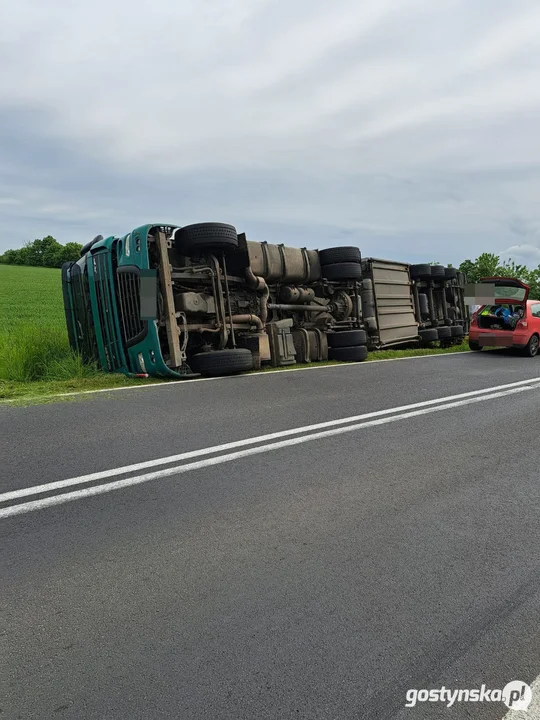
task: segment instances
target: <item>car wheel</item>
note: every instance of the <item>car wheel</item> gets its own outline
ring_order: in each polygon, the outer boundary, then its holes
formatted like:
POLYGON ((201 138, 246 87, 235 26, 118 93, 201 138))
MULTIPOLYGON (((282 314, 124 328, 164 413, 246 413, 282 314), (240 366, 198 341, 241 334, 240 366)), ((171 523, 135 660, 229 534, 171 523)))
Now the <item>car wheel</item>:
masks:
POLYGON ((350 262, 357 263, 361 263, 361 254, 358 247, 350 246, 345 246, 343 247, 336 247, 323 249, 319 251, 319 257, 321 265, 329 265, 339 263, 346 263, 350 262))
POLYGON ((253 369, 253 357, 251 351, 245 348, 237 348, 198 353, 192 356, 190 366, 194 372, 199 373, 205 376, 224 376, 247 371, 253 369))
POLYGON ((355 362, 364 361, 368 355, 368 351, 366 345, 356 345, 358 346, 346 347, 337 347, 329 348, 329 359, 346 362, 355 362))
POLYGON ((327 334, 328 342, 329 347, 333 348, 346 347, 361 345, 365 345, 367 342, 367 335, 364 330, 358 329, 360 330, 349 330, 332 332, 327 334))
POLYGON ((534 357, 538 355, 540 342, 538 335, 534 334, 529 340, 523 352, 528 357, 534 357))
POLYGON ((482 350, 482 348, 478 342, 476 341, 469 340, 469 347, 471 351, 478 352, 482 350))
POLYGON ((174 238, 176 249, 180 254, 188 256, 197 256, 206 252, 230 252, 238 249, 238 240, 237 231, 234 226, 222 223, 197 223, 180 228, 175 231, 174 238))
POLYGON ((362 273, 361 264, 354 262, 343 262, 341 263, 336 263, 329 265, 323 266, 321 272, 323 277, 330 281, 347 280, 362 280, 362 273))

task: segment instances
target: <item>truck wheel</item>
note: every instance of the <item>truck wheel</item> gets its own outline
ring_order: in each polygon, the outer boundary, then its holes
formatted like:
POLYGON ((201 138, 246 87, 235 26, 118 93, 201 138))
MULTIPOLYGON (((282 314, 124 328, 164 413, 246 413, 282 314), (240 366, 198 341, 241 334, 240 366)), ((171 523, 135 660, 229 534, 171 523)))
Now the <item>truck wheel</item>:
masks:
POLYGON ((335 348, 366 345, 367 341, 367 334, 364 330, 358 329, 353 330, 348 330, 332 332, 327 334, 329 348, 335 348))
POLYGON ((454 268, 450 267, 446 267, 444 270, 444 275, 447 280, 453 279, 457 278, 457 270, 454 268))
POLYGON ((416 279, 423 280, 431 278, 431 266, 428 264, 415 264, 410 266, 410 275, 412 279, 416 279))
POLYGON ((198 255, 207 252, 230 252, 238 249, 238 238, 236 229, 234 226, 222 223, 199 223, 183 227, 176 230, 174 236, 176 249, 180 254, 189 256, 194 255, 198 255))
POLYGON ((354 262, 343 262, 341 263, 336 263, 329 265, 323 266, 321 270, 322 276, 328 280, 332 280, 336 281, 341 280, 362 280, 362 275, 361 264, 354 262))
POLYGON ((327 248, 319 251, 319 257, 321 265, 329 265, 337 263, 346 263, 350 262, 357 263, 361 263, 361 254, 359 248, 350 246, 327 248))
POLYGON ((438 341, 439 337, 437 328, 427 328, 419 330, 419 336, 422 342, 431 342, 438 341))
POLYGON ((438 338, 440 340, 446 339, 450 339, 452 336, 452 332, 450 327, 448 326, 441 326, 437 328, 438 338))
POLYGON ((535 334, 532 335, 523 351, 524 354, 528 357, 534 357, 538 355, 539 349, 539 336, 535 334))
POLYGON ((346 362, 356 362, 365 360, 368 355, 368 351, 366 345, 356 345, 358 346, 346 347, 335 347, 329 348, 329 359, 346 362))
POLYGON ((453 338, 460 338, 464 337, 464 331, 461 325, 456 325, 455 326, 451 326, 451 333, 453 338))
POLYGON ((253 358, 250 350, 242 348, 204 352, 192 356, 190 366, 194 372, 199 373, 205 376, 224 376, 247 371, 253 369, 253 358))
POLYGON ((482 348, 478 342, 476 341, 469 340, 469 346, 470 350, 475 352, 479 352, 483 349, 482 348))
POLYGON ((445 267, 441 265, 432 265, 431 268, 431 275, 433 279, 445 278, 445 267))

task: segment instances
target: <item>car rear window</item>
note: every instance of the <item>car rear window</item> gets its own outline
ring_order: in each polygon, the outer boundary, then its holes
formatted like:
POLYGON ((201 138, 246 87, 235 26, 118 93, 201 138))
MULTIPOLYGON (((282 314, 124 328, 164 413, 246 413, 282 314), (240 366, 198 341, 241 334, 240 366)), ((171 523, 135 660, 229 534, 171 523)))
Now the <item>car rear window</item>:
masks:
POLYGON ((526 289, 521 287, 511 286, 495 286, 494 291, 494 298, 509 298, 514 299, 518 302, 523 301, 526 295, 526 289))

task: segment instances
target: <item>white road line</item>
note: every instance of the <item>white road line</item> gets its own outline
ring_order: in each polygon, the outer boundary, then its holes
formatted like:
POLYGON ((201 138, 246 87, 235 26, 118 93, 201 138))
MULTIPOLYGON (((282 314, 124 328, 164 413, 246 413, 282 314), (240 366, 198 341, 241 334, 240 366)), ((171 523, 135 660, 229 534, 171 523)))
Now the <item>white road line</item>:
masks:
POLYGON ((436 406, 426 407, 413 411, 376 419, 305 435, 234 452, 141 475, 131 477, 104 484, 6 507, 0 510, 0 519, 6 518, 85 498, 119 489, 144 483, 154 480, 192 471, 279 449, 372 427, 431 413, 472 404, 540 388, 539 382, 535 384, 523 385, 487 395, 478 396, 436 406))
POLYGON ((31 487, 18 489, 0 494, 0 502, 2 502, 87 483, 111 477, 207 455, 274 440, 281 438, 315 431, 334 426, 344 425, 373 418, 417 409, 523 386, 536 382, 540 382, 540 377, 467 392, 406 405, 318 423, 275 432, 267 434, 182 453, 76 477, 31 487))
POLYGON ((113 392, 125 390, 135 390, 177 385, 185 385, 189 383, 224 380, 244 379, 262 375, 268 377, 272 377, 284 373, 348 367, 365 367, 372 364, 390 362, 431 358, 452 357, 463 354, 473 354, 470 350, 451 353, 441 353, 429 355, 415 356, 369 360, 362 363, 352 362, 344 362, 334 365, 320 365, 315 363, 312 367, 300 368, 281 368, 274 371, 260 371, 225 377, 216 377, 196 378, 181 380, 170 380, 163 382, 152 383, 137 385, 106 388, 82 391, 76 391, 51 395, 0 399, 0 405, 20 401, 32 401, 47 398, 66 397, 113 392))

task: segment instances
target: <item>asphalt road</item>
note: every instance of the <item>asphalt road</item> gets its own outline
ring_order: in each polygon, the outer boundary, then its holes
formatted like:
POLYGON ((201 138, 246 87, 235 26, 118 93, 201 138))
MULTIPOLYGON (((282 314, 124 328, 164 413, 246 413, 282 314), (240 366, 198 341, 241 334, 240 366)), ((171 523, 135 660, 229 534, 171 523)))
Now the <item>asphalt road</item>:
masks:
POLYGON ((1 492, 14 494, 0 503, 1 584, 0 591, 0 718, 101 720, 310 718, 388 720, 395 718, 502 718, 508 710, 502 702, 405 705, 410 688, 502 688, 513 679, 531 684, 540 673, 540 510, 539 459, 540 361, 497 352, 436 357, 186 383, 112 393, 70 403, 0 410, 1 492), (150 461, 191 452, 194 456, 156 464, 150 461), (65 487, 24 490, 69 479, 65 487), (19 504, 24 511, 10 517, 4 513, 19 504), (80 480, 80 476, 102 472, 102 477, 80 480), (428 402, 467 393, 454 401, 428 402), (513 386, 490 394, 488 387, 513 386), (277 433, 277 438, 248 439, 277 433))

